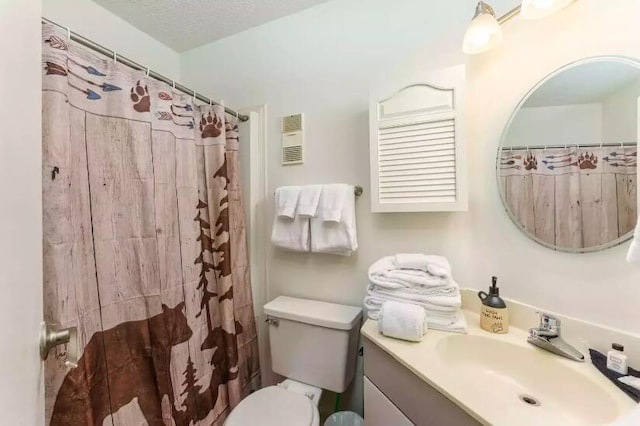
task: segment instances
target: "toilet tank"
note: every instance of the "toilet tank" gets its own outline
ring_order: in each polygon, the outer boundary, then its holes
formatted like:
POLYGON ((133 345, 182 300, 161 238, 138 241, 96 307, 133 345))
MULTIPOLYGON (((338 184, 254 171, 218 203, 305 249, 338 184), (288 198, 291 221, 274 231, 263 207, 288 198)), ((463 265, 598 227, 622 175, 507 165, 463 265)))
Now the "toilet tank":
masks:
POLYGON ((280 296, 263 307, 269 324, 269 335, 271 354, 272 370, 285 377, 335 392, 342 393, 354 378, 358 344, 359 328, 361 321, 361 309, 356 307, 284 296, 280 296))

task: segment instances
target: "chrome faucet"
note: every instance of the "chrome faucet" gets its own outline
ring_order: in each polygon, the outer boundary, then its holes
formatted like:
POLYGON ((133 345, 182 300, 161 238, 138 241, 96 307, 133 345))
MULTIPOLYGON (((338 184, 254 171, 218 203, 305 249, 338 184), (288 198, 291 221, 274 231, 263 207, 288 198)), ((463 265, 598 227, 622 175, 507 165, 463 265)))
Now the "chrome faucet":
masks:
POLYGON ((529 343, 548 351, 575 361, 584 362, 584 355, 575 348, 566 342, 561 336, 561 321, 552 315, 540 312, 540 324, 538 328, 531 328, 529 331, 530 335, 527 340, 529 343))

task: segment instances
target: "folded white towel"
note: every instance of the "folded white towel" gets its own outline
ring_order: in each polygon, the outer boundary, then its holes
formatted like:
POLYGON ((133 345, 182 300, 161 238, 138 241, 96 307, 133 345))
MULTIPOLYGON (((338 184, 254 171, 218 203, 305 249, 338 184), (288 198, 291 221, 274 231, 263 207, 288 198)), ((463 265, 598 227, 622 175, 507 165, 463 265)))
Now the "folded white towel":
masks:
POLYGON ((313 217, 317 216, 318 205, 321 193, 322 187, 321 185, 305 185, 307 186, 302 186, 299 194, 296 211, 296 214, 304 216, 313 217))
POLYGON ((627 255, 627 261, 636 265, 640 265, 640 218, 639 216, 637 223, 634 234, 634 237, 628 252, 627 255))
POLYGON ((393 259, 393 261, 397 269, 406 269, 423 271, 435 276, 446 277, 451 277, 451 267, 447 259, 443 256, 412 253, 413 254, 396 254, 393 259))
POLYGON ((379 332, 386 336, 399 339, 417 342, 422 340, 423 336, 427 331, 426 316, 424 309, 416 305, 391 301, 387 301, 382 306, 378 315, 378 328, 379 332))
POLYGON ((357 239, 357 232, 355 212, 355 198, 353 186, 345 185, 342 190, 344 193, 344 199, 339 222, 325 221, 320 218, 311 218, 311 248, 312 252, 342 255, 348 255, 357 250, 358 246, 357 239))
POLYGON ((309 219, 301 216, 296 215, 293 219, 285 217, 280 217, 275 214, 271 238, 272 244, 280 248, 287 250, 301 252, 308 252, 310 249, 309 226, 309 219))
POLYGON ((322 186, 318 209, 319 211, 318 217, 323 221, 340 222, 346 195, 349 191, 353 191, 353 186, 346 184, 330 184, 322 186))
POLYGON ((380 259, 370 266, 368 273, 371 282, 383 287, 392 288, 415 287, 413 286, 425 287, 450 286, 450 274, 448 277, 435 275, 421 270, 409 269, 399 269, 393 256, 388 256, 380 259))
POLYGON ((389 300, 416 304, 423 307, 425 310, 447 312, 453 312, 461 306, 461 295, 458 291, 450 295, 428 295, 417 293, 408 293, 399 289, 395 290, 390 290, 378 287, 370 283, 367 288, 367 296, 364 300, 368 299, 381 305, 385 301, 389 300))
POLYGON ((275 196, 276 200, 276 212, 277 216, 282 217, 294 218, 295 214, 301 187, 297 186, 286 186, 277 188, 275 196))
POLYGON ((370 284, 375 291, 390 292, 408 297, 412 297, 413 295, 426 296, 457 296, 459 293, 459 288, 457 283, 452 278, 446 286, 422 286, 410 285, 405 281, 401 281, 402 284, 385 282, 381 284, 371 282, 370 284))
POLYGON ((467 323, 466 318, 461 310, 457 310, 452 318, 447 318, 447 319, 435 317, 428 314, 427 317, 427 325, 429 329, 452 332, 461 333, 467 333, 467 323))

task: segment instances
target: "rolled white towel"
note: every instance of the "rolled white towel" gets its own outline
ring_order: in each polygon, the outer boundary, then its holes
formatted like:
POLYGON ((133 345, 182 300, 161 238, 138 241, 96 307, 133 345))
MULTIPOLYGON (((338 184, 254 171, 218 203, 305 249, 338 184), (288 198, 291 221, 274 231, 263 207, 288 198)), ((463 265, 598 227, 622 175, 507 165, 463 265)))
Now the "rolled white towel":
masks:
POLYGON ((640 218, 639 216, 637 223, 634 234, 634 238, 627 254, 627 258, 626 258, 628 262, 633 264, 640 265, 640 218))
POLYGON ((397 269, 406 269, 423 271, 435 276, 443 277, 447 278, 451 277, 451 267, 448 261, 445 257, 437 255, 429 255, 414 253, 407 254, 397 254, 392 258, 397 269))
POLYGON ((378 329, 383 335, 394 338, 399 339, 417 342, 422 340, 423 336, 427 331, 426 322, 426 315, 424 309, 416 305, 405 303, 390 301, 386 301, 381 308, 378 317, 378 329))
MULTIPOLYGON (((425 312, 426 328, 428 329, 451 332, 462 333, 467 333, 467 321, 462 311, 458 309, 452 312, 447 312, 424 310, 425 312)), ((379 320, 381 309, 384 304, 389 302, 385 301, 380 303, 369 298, 365 298, 365 306, 367 309, 367 316, 373 320, 379 320)))

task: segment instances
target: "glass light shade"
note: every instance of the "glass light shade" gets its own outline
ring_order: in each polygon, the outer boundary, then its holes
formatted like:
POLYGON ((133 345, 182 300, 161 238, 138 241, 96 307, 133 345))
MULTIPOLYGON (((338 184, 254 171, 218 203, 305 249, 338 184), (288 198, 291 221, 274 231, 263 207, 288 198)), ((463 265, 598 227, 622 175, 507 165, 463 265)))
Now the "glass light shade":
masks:
POLYGON ((566 7, 575 0, 523 0, 521 8, 521 15, 523 19, 541 19, 551 15, 566 7))
POLYGON ((471 22, 465 34, 463 44, 463 52, 467 54, 474 54, 483 52, 491 49, 502 41, 502 31, 500 26, 495 17, 488 13, 484 13, 475 17, 471 22))

